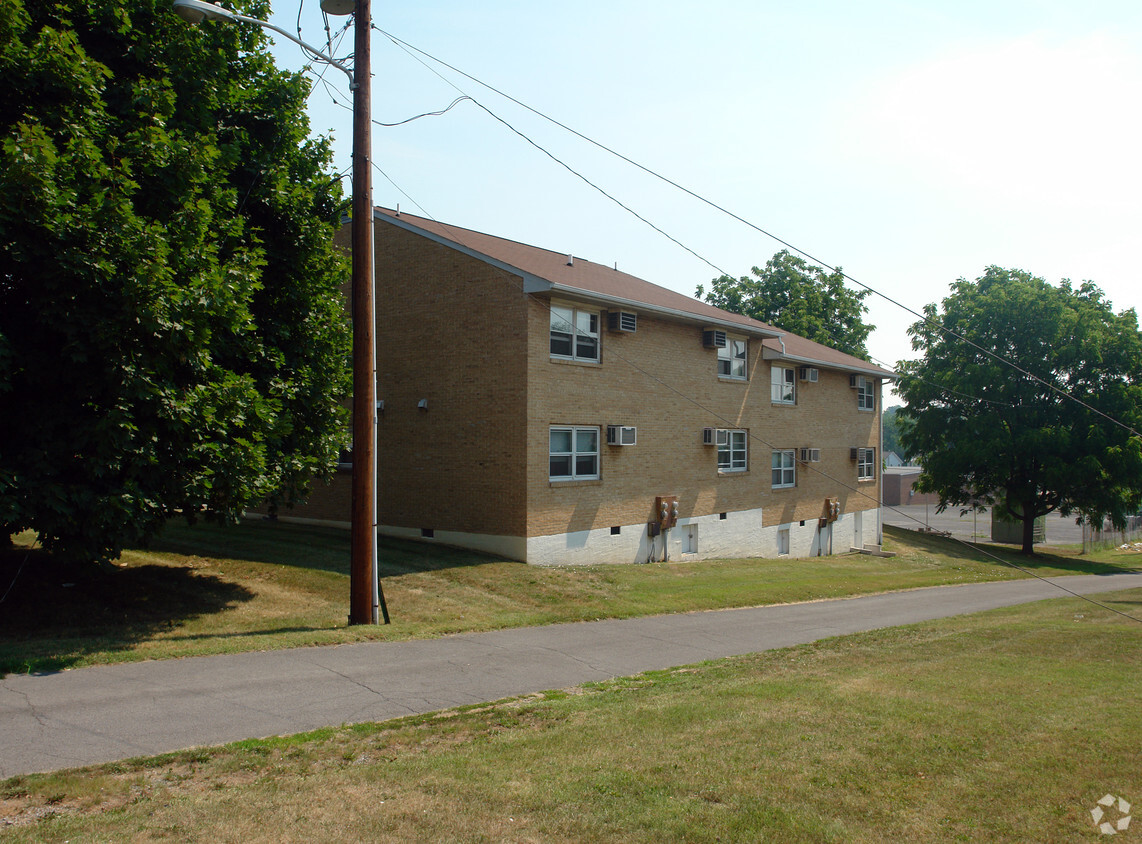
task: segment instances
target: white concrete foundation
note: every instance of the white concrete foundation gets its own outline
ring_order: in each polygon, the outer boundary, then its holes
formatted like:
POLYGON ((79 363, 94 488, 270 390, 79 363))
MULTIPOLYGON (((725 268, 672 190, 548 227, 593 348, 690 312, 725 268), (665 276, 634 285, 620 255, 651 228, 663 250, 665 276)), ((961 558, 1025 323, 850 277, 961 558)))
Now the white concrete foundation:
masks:
POLYGON ((850 548, 876 544, 878 519, 876 509, 843 515, 836 521, 819 530, 817 520, 763 527, 761 509, 727 513, 724 520, 717 514, 679 520, 677 526, 656 537, 649 536, 646 524, 624 525, 616 535, 608 528, 528 538, 526 542, 526 562, 538 565, 563 565, 613 563, 638 563, 668 560, 695 560, 742 557, 807 557, 849 552, 850 548))
MULTIPOLYGON (((435 530, 432 537, 425 537, 420 529, 385 526, 378 528, 381 535, 471 549, 535 565, 570 565, 638 563, 749 557, 775 558, 784 556, 800 558, 844 553, 878 543, 878 510, 842 514, 837 521, 819 529, 817 520, 762 527, 762 509, 728 512, 723 520, 719 514, 680 519, 676 526, 652 538, 645 523, 621 526, 617 534, 606 528, 535 537, 518 537, 435 530)), ((348 526, 338 523, 282 517, 282 521, 348 526)))

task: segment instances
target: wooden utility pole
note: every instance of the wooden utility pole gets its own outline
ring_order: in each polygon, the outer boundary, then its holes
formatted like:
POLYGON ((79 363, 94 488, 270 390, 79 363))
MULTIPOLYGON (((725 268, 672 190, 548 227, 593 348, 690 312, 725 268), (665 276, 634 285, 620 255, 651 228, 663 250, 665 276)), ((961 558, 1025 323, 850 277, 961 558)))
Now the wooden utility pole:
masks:
MULTIPOLYGON (((370 0, 354 0, 354 80, 352 236, 352 327, 353 403, 352 418, 353 452, 351 519, 350 624, 374 624, 378 622, 378 604, 385 605, 379 586, 376 545, 377 529, 376 378, 373 218, 371 166, 371 78, 370 57, 371 15, 370 0)), ((389 621, 386 607, 385 622, 389 621)))

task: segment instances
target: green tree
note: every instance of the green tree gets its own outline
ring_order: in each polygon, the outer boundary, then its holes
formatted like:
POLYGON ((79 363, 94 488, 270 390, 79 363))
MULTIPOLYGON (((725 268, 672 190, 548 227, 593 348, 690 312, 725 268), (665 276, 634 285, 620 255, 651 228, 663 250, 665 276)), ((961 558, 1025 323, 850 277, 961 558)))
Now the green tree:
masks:
POLYGON ((735 279, 727 275, 712 280, 709 293, 699 284, 696 297, 724 310, 745 315, 866 360, 869 356, 865 344, 868 336, 875 327, 862 321, 868 309, 863 303, 870 291, 854 291, 846 287, 841 269, 829 272, 783 250, 774 255, 763 268, 753 267, 750 275, 735 279))
MULTIPOLYGON (((305 80, 276 69, 255 26, 188 26, 173 14, 168 0, 0 0, 0 443, 0 537, 32 527, 48 549, 97 559, 116 556, 125 544, 147 540, 174 514, 228 521, 265 497, 288 504, 304 494, 309 477, 333 467, 342 438, 348 352, 340 286, 347 272, 331 241, 343 204, 325 140, 308 140, 305 80)), ((243 10, 264 16, 265 3, 249 3, 243 10)))
POLYGON ((1142 438, 1136 433, 1142 420, 1142 343, 1134 310, 1115 314, 1100 290, 1088 281, 1074 289, 1068 280, 1055 287, 1029 273, 992 266, 977 281, 958 280, 939 309, 933 304, 924 308, 927 319, 910 327, 913 350, 923 353, 922 359, 900 362, 898 391, 907 403, 900 414, 912 424, 903 433, 904 445, 924 465, 918 489, 939 494, 941 510, 952 505, 993 504, 1023 523, 1022 552, 1032 555, 1034 519, 1052 512, 1077 513, 1099 522, 1107 516, 1118 524, 1142 502, 1142 438), (1017 365, 1042 381, 1021 373, 941 329, 948 329, 991 353, 1017 365))
POLYGON ((882 414, 882 428, 883 434, 882 439, 883 449, 885 456, 889 452, 894 452, 903 459, 907 460, 910 456, 901 439, 901 433, 908 423, 907 419, 901 416, 899 406, 893 406, 885 409, 882 414))

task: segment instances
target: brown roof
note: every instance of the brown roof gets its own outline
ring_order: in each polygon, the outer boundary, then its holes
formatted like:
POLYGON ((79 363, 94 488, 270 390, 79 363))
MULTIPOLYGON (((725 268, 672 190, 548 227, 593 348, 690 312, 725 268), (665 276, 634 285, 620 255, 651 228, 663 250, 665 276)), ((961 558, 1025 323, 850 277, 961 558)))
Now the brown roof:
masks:
POLYGON ((787 358, 890 377, 891 372, 864 361, 746 316, 729 312, 610 267, 568 255, 392 210, 377 207, 374 219, 399 226, 523 275, 527 292, 553 291, 635 308, 640 307, 711 325, 733 327, 764 337, 765 349, 787 358))
POLYGON ((787 332, 777 339, 767 338, 763 342, 767 358, 775 359, 779 358, 858 372, 880 378, 896 378, 894 372, 798 335, 787 332))

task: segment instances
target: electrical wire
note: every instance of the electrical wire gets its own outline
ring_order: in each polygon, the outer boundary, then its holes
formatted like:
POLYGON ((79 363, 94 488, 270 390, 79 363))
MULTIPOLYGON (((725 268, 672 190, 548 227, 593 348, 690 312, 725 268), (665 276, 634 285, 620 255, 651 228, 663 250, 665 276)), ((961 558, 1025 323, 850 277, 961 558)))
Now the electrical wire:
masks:
MULTIPOLYGON (((961 341, 1040 383, 1063 396, 1081 405, 1114 423, 1137 435, 1133 428, 1124 424, 1095 408, 1036 376, 1016 364, 989 351, 945 327, 858 281, 842 271, 818 259, 731 212, 651 170, 573 130, 490 86, 441 61, 440 63, 449 68, 518 104, 530 111, 581 138, 635 166, 653 176, 694 197, 784 245, 811 261, 839 274, 861 287, 893 303, 961 341)), ((479 107, 523 139, 620 206, 688 252, 709 265, 722 275, 727 275, 724 270, 701 256, 639 215, 602 189, 564 163, 533 140, 500 117, 470 95, 466 95, 479 107)), ((982 549, 977 549, 986 556, 1000 563, 1056 586, 1067 593, 1142 624, 1142 619, 1127 614, 1082 595, 1042 577, 1036 573, 1001 558, 982 549)), ((727 424, 735 424, 704 407, 698 402, 651 373, 612 351, 611 355, 616 357, 655 382, 659 385, 727 424)), ((870 496, 862 490, 828 474, 822 470, 816 468, 807 463, 802 463, 808 469, 853 492, 876 503, 879 508, 884 506, 878 497, 870 496)), ((434 60, 439 61, 430 55, 411 46, 378 28, 379 31, 399 46, 404 45, 434 60)), ((778 448, 750 431, 750 439, 775 450, 778 448)), ((462 90, 433 70, 437 76, 463 94, 462 90)), ((918 522, 920 521, 891 507, 892 511, 918 522)), ((976 401, 989 401, 976 397, 969 397, 976 401)), ((405 190, 398 188, 404 196, 409 196, 405 190)), ((534 299, 535 295, 524 293, 534 299)), ((455 231, 454 227, 448 227, 450 231, 455 231)), ((545 303, 546 307, 550 308, 550 303, 545 303)), ((413 203, 420 207, 419 203, 413 203)))
MULTIPOLYGON (((594 189, 605 197, 678 246, 712 268, 722 276, 729 276, 727 272, 709 260, 632 209, 624 203, 577 171, 527 135, 519 130, 479 101, 467 94, 433 69, 421 62, 420 63, 432 72, 445 83, 450 85, 462 95, 450 105, 446 111, 458 102, 465 99, 469 100, 486 113, 543 154, 594 189)), ((1013 408, 1018 407, 1013 404, 1003 403, 977 397, 925 381, 930 384, 962 398, 967 398, 980 403, 1013 408)), ((837 337, 829 331, 827 327, 823 327, 836 343, 837 337)), ((882 362, 878 364, 889 370, 894 366, 882 362)), ((390 124, 376 123, 382 126, 393 126, 402 124, 390 124)), ((832 267, 826 267, 835 272, 840 272, 832 267)), ((513 101, 514 99, 507 95, 502 95, 513 101)), ((436 115, 444 112, 434 112, 430 115, 436 115)), ((418 118, 409 118, 408 122, 418 118)), ((569 130, 576 134, 573 130, 569 130)))
MULTIPOLYGON (((767 230, 690 189, 622 154, 444 61, 373 25, 375 29, 399 47, 416 52, 518 105, 524 109, 699 201, 825 268, 837 273, 842 277, 916 317, 925 323, 975 349, 979 352, 1007 366, 1065 398, 1076 403, 1135 436, 1142 436, 1136 429, 1043 379, 1016 363, 984 347, 922 313, 879 291, 767 230)), ((696 254, 683 245, 686 251, 696 254)))
MULTIPOLYGON (((308 60, 302 68, 302 72, 314 73, 313 64, 318 63, 324 65, 320 73, 315 75, 316 80, 324 85, 327 91, 333 90, 324 75, 332 65, 324 59, 307 55, 308 60)), ((335 51, 340 45, 352 23, 346 22, 337 33, 331 36, 329 35, 328 20, 326 15, 327 53, 331 56, 335 56, 335 51), (332 43, 335 37, 336 44, 332 43)), ((338 61, 345 63, 352 60, 352 53, 338 61)), ((311 86, 309 97, 316 90, 316 86, 311 86)), ((301 38, 300 19, 299 19, 298 33, 301 38)))
POLYGON ((29 548, 22 561, 8 588, 0 599, 0 603, 3 603, 8 597, 19 578, 28 560, 39 541, 38 536, 29 548))
POLYGON ((386 123, 375 120, 372 121, 375 125, 386 128, 391 128, 401 126, 426 117, 440 116, 445 114, 461 102, 470 100, 472 99, 466 95, 455 98, 446 108, 437 111, 422 113, 394 123, 386 123))
MULTIPOLYGON (((948 537, 962 546, 976 551, 985 557, 1055 587, 1068 594, 1136 622, 1142 623, 1142 618, 1131 615, 1074 591, 1025 567, 1005 559, 977 545, 955 537, 948 537)), ((620 351, 612 349, 608 354, 667 391, 730 428, 738 430, 736 421, 727 418, 707 407, 699 401, 623 355, 620 351)), ((874 496, 848 481, 834 476, 810 463, 795 460, 801 467, 874 504, 920 525, 919 519, 890 505, 884 505, 879 495, 874 496)), ((429 219, 446 229, 456 242, 474 251, 479 251, 465 241, 463 229, 438 221, 390 177, 387 173, 374 163, 376 170, 429 219)), ((546 299, 526 291, 521 281, 505 280, 530 300, 550 311, 551 303, 546 299)), ((746 433, 750 441, 773 451, 788 451, 751 430, 746 433)), ((575 325, 576 336, 589 336, 575 325)))

